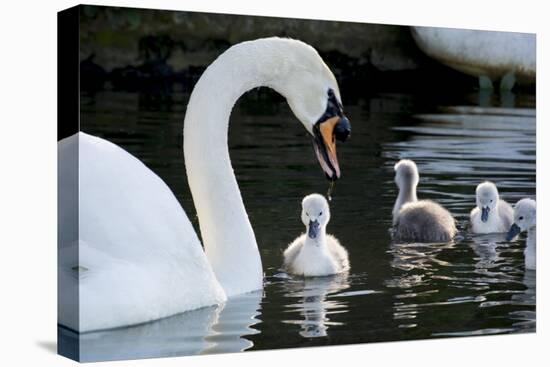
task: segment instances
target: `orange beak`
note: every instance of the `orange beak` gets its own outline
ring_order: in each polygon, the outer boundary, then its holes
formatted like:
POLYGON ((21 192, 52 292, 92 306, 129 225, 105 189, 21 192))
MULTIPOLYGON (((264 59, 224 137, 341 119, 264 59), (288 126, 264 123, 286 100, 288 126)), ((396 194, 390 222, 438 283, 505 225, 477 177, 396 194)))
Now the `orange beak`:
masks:
POLYGON ((314 135, 314 146, 317 157, 324 172, 328 179, 334 181, 340 177, 340 170, 336 152, 335 133, 334 131, 341 117, 335 116, 317 124, 318 129, 314 135))
POLYGON ((334 133, 334 129, 340 118, 336 116, 331 118, 330 118, 324 122, 320 123, 320 130, 323 141, 327 150, 327 154, 330 162, 335 169, 337 177, 339 178, 340 172, 336 151, 336 146, 334 133))

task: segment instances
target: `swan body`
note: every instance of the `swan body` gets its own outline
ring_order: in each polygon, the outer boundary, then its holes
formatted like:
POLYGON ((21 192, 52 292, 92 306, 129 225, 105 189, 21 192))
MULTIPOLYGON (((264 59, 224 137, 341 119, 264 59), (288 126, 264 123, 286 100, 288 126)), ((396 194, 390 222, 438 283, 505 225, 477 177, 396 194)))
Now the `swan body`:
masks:
POLYGON ((184 154, 188 179, 200 225, 204 250, 186 214, 169 188, 159 177, 133 156, 111 142, 80 132, 58 142, 59 176, 59 206, 58 277, 59 291, 58 323, 78 332, 85 332, 143 323, 187 311, 224 302, 228 297, 261 289, 263 284, 263 272, 258 248, 231 165, 227 142, 229 115, 236 100, 247 90, 261 86, 272 87, 286 98, 294 113, 314 140, 319 161, 327 177, 334 180, 340 176, 334 139, 345 140, 349 134, 349 122, 343 114, 339 91, 334 76, 315 50, 305 43, 291 39, 268 38, 236 44, 217 58, 206 70, 191 94, 184 124, 184 154))
POLYGON ((416 194, 416 189, 419 179, 418 170, 415 163, 411 160, 400 160, 395 166, 395 181, 399 189, 399 194, 393 209, 394 240, 408 242, 447 242, 451 241, 457 232, 454 218, 447 210, 437 203, 430 200, 418 200, 416 194))
POLYGON ((536 76, 536 39, 535 34, 522 33, 443 28, 421 27, 412 27, 413 37, 418 45, 428 56, 432 57, 446 65, 464 73, 477 77, 487 77, 491 82, 509 75, 520 83, 534 83, 536 76))
POLYGON ((80 132, 59 142, 59 162, 60 212, 60 306, 68 303, 75 293, 62 291, 77 282, 79 311, 77 315, 69 315, 60 308, 59 322, 72 329, 79 331, 97 330, 140 323, 225 301, 226 296, 215 276, 189 220, 171 191, 162 180, 137 159, 116 145, 105 140, 80 132), (68 188, 77 190, 78 202, 69 201, 74 198, 67 193, 68 188), (68 181, 78 178, 78 187, 68 181), (78 213, 69 212, 74 205, 78 213), (74 164, 73 157, 78 157, 78 165, 74 164))
POLYGON ((308 277, 315 276, 326 276, 341 273, 349 270, 349 265, 348 254, 346 250, 334 236, 326 233, 326 226, 330 219, 330 212, 328 204, 326 200, 322 195, 316 194, 312 194, 305 197, 302 202, 302 220, 307 229, 307 233, 300 236, 291 243, 284 252, 284 269, 289 273, 308 277))
POLYGON ((525 198, 527 199, 522 199, 517 202, 514 207, 514 214, 513 223, 511 226, 507 235, 507 240, 511 240, 521 232, 527 232, 526 246, 524 251, 525 261, 525 267, 528 269, 536 269, 536 204, 535 200, 525 198))
POLYGON ((500 198, 496 185, 491 182, 483 182, 476 187, 476 207, 470 212, 470 219, 471 229, 473 233, 481 234, 496 233, 503 233, 508 231, 513 221, 513 210, 510 204, 500 198))

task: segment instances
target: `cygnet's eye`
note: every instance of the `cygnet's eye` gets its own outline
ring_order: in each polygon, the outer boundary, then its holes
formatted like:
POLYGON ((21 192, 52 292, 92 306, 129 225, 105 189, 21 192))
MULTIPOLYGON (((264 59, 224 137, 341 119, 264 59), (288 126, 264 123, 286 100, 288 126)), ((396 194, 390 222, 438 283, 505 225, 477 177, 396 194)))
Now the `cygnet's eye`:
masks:
POLYGON ((309 215, 306 211, 306 216, 310 217, 309 216, 309 215))
POLYGON ((491 198, 490 202, 492 203, 493 201, 491 198))
POLYGON ((319 214, 320 217, 322 214, 322 210, 319 214))
POLYGON ((525 218, 522 216, 521 216, 517 219, 522 220, 525 218))

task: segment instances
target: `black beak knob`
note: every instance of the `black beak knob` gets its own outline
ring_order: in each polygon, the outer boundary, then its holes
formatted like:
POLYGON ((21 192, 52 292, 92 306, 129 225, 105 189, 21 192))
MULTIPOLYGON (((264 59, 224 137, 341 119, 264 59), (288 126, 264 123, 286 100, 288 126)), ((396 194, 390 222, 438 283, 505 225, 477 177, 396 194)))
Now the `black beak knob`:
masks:
POLYGON ((347 117, 345 116, 341 116, 334 128, 334 134, 337 140, 344 142, 348 139, 351 133, 351 126, 349 121, 347 117))

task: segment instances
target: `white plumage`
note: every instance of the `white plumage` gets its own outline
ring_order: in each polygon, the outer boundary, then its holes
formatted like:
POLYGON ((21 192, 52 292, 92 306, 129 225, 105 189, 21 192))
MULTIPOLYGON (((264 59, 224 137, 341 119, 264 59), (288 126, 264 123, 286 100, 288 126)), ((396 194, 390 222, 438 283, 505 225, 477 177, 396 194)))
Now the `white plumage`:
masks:
POLYGON ((349 265, 348 254, 346 250, 334 236, 326 233, 326 226, 330 219, 330 212, 328 203, 322 195, 316 194, 312 194, 305 197, 302 202, 302 213, 301 217, 303 222, 306 227, 306 232, 294 240, 287 248, 284 252, 284 268, 288 273, 305 276, 325 276, 340 273, 349 270, 349 265))
POLYGON ((535 200, 526 198, 518 201, 514 207, 514 219, 507 236, 508 241, 512 239, 521 232, 527 232, 526 246, 524 251, 525 261, 525 267, 528 269, 536 269, 536 204, 535 200))
MULTIPOLYGON (((536 39, 535 34, 512 32, 503 32, 461 29, 425 27, 412 27, 413 37, 419 46, 426 54, 451 67, 464 73, 477 77, 484 77, 492 81, 496 81, 508 75, 514 81, 516 80, 521 83, 534 83, 536 76, 536 39)), ((512 81, 507 88, 514 86, 512 81)), ((506 88, 505 84, 500 86, 506 88)))
POLYGON ((500 198, 498 190, 495 184, 491 182, 483 182, 476 187, 476 207, 470 212, 470 219, 471 229, 473 233, 481 234, 496 233, 503 233, 508 231, 513 221, 513 210, 510 204, 500 198))

